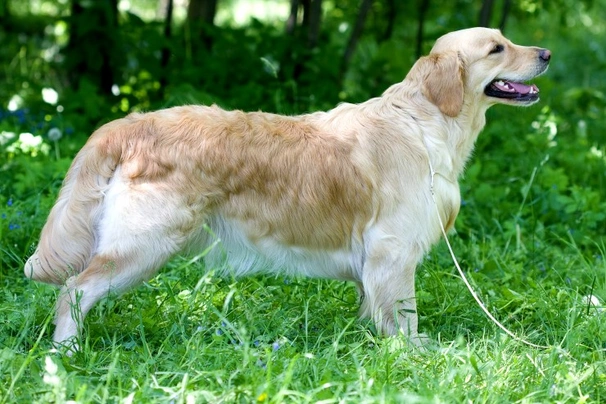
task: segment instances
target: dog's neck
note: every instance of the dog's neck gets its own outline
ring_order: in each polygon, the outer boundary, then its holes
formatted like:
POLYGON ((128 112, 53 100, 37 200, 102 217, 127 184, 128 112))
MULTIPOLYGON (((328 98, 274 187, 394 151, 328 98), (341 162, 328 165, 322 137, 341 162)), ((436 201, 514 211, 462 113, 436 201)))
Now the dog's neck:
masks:
POLYGON ((413 119, 421 124, 424 130, 419 133, 431 156, 435 156, 433 163, 437 172, 454 180, 461 175, 469 158, 472 154, 477 137, 485 126, 487 105, 471 98, 465 99, 460 113, 455 117, 450 117, 440 112, 438 107, 434 105, 424 97, 419 89, 419 83, 406 80, 387 89, 381 98, 382 109, 390 108, 394 114, 402 119, 413 119), (419 115, 418 110, 427 112, 419 115))
POLYGON ((454 169, 458 177, 463 171, 465 166, 473 151, 476 141, 486 122, 486 112, 488 108, 482 103, 472 100, 466 99, 460 113, 455 118, 447 117, 443 117, 453 129, 447 132, 448 141, 453 158, 454 169))

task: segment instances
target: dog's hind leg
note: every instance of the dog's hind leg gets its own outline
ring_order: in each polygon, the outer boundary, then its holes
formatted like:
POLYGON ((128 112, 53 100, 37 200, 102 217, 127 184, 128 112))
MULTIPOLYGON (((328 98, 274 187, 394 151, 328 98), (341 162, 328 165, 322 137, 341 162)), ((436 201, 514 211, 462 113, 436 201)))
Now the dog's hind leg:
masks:
POLYGON ((76 276, 70 277, 60 292, 56 310, 54 341, 58 343, 63 343, 80 334, 82 323, 86 315, 95 304, 110 293, 120 294, 143 281, 153 276, 172 254, 166 252, 160 253, 146 249, 145 254, 134 254, 122 256, 96 255, 85 270, 76 276))
POLYGON ((57 304, 55 342, 62 343, 80 334, 82 321, 94 304, 110 293, 120 294, 150 278, 175 254, 180 252, 201 226, 203 208, 199 206, 200 210, 185 205, 179 192, 164 192, 152 187, 134 190, 121 184, 119 179, 109 191, 104 204, 105 209, 96 230, 98 241, 95 252, 87 267, 80 273, 68 279, 61 291, 57 304))

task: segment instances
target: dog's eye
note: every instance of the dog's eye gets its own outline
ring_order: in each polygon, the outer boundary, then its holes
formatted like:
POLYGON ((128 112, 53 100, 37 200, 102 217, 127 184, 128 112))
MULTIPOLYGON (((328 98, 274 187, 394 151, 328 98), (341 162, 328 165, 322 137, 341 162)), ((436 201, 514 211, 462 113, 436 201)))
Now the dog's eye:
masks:
POLYGON ((502 52, 504 50, 504 46, 500 44, 498 44, 494 46, 490 52, 490 54, 494 54, 502 52))

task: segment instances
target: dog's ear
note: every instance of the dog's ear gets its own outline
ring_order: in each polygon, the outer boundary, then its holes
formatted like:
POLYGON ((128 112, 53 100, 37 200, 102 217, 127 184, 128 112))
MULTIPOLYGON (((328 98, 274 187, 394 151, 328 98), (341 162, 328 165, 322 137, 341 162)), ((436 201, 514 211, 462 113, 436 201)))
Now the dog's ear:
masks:
POLYGON ((459 54, 455 51, 434 54, 424 57, 422 61, 425 65, 422 91, 424 96, 431 102, 439 108, 442 113, 450 117, 456 117, 460 112, 463 106, 464 88, 464 79, 465 69, 464 64, 459 54))

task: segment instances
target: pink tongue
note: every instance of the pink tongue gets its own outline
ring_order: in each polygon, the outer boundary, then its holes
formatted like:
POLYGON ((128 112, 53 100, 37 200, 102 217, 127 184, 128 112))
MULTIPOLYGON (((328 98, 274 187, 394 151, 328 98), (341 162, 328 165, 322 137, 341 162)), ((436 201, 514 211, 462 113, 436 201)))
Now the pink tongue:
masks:
POLYGON ((521 83, 508 82, 508 84, 516 90, 516 92, 523 94, 526 94, 530 92, 531 88, 530 86, 525 85, 521 83))
POLYGON ((533 88, 538 93, 538 88, 534 84, 530 86, 520 83, 506 81, 503 85, 497 82, 495 83, 496 87, 502 91, 509 92, 516 92, 522 94, 528 94, 533 88))

